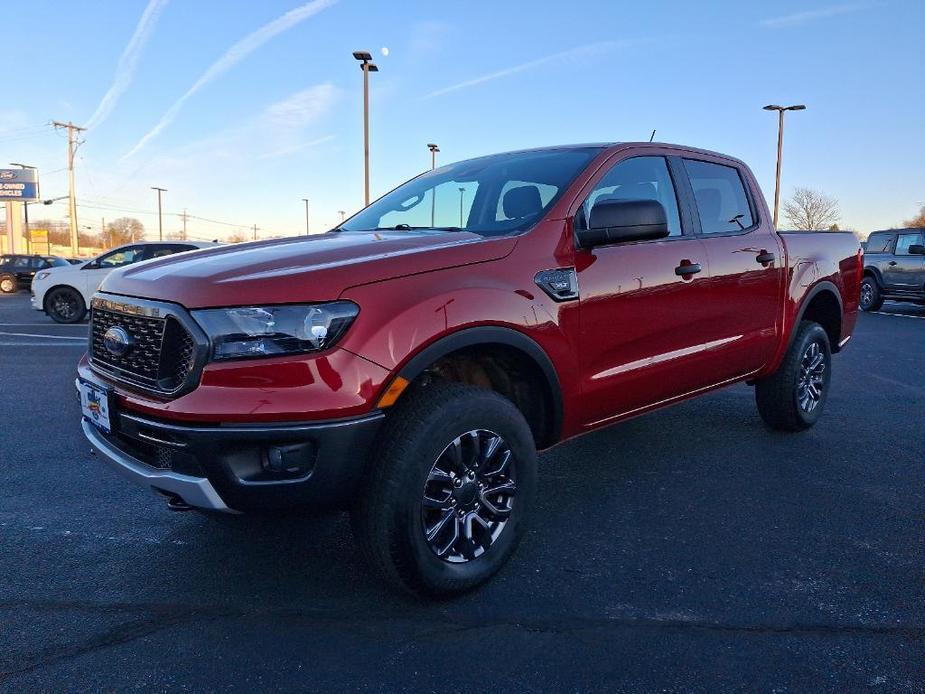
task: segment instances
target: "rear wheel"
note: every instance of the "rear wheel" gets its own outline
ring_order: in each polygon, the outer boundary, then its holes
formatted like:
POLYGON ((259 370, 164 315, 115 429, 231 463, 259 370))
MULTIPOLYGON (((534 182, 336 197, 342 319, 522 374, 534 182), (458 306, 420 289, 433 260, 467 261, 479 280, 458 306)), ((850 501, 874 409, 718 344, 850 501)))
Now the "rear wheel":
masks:
POLYGON ((71 288, 61 287, 51 291, 45 301, 45 311, 55 321, 59 323, 76 323, 83 319, 86 313, 85 303, 80 293, 71 288))
POLYGON ((759 412, 764 421, 772 428, 787 431, 799 431, 811 427, 819 418, 826 402, 831 376, 831 349, 827 333, 817 322, 805 321, 800 324, 796 335, 777 371, 756 383, 756 400, 759 412))
POLYGON ((5 293, 15 293, 18 288, 18 283, 15 275, 9 274, 0 275, 0 292, 5 293))
POLYGON ((862 281, 860 292, 860 308, 864 311, 876 311, 880 309, 883 303, 883 299, 877 282, 873 277, 867 276, 862 281))
POLYGON ((352 512, 354 533, 368 561, 387 582, 410 592, 443 597, 472 589, 490 578, 511 557, 525 530, 527 516, 533 501, 536 475, 536 453, 531 431, 522 414, 511 402, 490 390, 454 383, 432 383, 411 394, 390 413, 366 486, 352 512))

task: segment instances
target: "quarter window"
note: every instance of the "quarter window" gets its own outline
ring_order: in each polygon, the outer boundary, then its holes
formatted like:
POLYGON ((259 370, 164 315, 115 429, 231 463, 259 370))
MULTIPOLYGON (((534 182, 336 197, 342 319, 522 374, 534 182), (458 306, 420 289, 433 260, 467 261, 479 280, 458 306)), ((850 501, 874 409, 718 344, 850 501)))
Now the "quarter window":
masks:
POLYGON ((654 200, 660 202, 665 209, 669 230, 669 236, 680 236, 682 232, 675 191, 666 161, 663 157, 653 157, 636 157, 621 161, 613 167, 595 187, 583 203, 576 216, 575 223, 576 228, 585 229, 594 205, 601 201, 616 200, 654 200))
POLYGON ((892 234, 886 233, 888 234, 871 234, 867 241, 866 251, 865 252, 870 254, 879 253, 889 253, 892 238, 892 234))
POLYGON ((905 234, 898 234, 897 239, 895 255, 910 255, 909 248, 913 245, 923 245, 923 234, 919 233, 909 233, 905 234))
POLYGON ((702 161, 685 159, 684 163, 694 194, 702 232, 706 234, 719 234, 741 231, 753 226, 754 221, 745 188, 737 168, 702 161))

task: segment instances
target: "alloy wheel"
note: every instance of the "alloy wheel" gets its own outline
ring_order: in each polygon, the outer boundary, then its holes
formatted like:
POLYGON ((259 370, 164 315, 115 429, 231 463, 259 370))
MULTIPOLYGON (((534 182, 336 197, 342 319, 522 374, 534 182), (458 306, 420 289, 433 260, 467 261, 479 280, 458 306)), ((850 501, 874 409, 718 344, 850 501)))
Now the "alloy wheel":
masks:
POLYGON ((6 293, 10 293, 13 291, 14 287, 13 281, 8 278, 4 278, 0 283, 0 291, 6 293))
POLYGON ((808 345, 801 358, 800 372, 796 386, 798 404, 805 413, 812 413, 821 401, 824 393, 826 364, 825 353, 818 342, 813 342, 808 345))
POLYGON ((484 429, 470 431, 454 439, 437 458, 429 473, 424 486, 422 509, 422 530, 429 548, 442 560, 452 563, 461 563, 473 560, 485 553, 498 538, 510 519, 516 494, 512 451, 500 434, 484 429))
POLYGON ((873 304, 874 296, 873 288, 867 281, 861 284, 860 303, 862 309, 866 310, 873 304))
POLYGON ((77 301, 75 297, 66 292, 59 292, 52 297, 51 306, 53 311, 63 320, 71 320, 75 315, 77 311, 77 301))

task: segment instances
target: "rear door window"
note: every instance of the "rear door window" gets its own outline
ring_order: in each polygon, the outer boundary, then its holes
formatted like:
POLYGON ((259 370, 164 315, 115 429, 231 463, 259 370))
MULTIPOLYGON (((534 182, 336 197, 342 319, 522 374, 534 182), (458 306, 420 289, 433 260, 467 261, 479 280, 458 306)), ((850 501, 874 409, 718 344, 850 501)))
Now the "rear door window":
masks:
POLYGON ((120 249, 113 252, 100 258, 98 262, 98 267, 103 268, 112 268, 119 267, 137 262, 142 259, 144 252, 144 247, 140 246, 133 246, 120 249))
POLYGON ((738 170, 734 167, 699 160, 685 159, 684 164, 693 190, 702 233, 707 234, 735 233, 752 227, 755 223, 744 184, 738 170))

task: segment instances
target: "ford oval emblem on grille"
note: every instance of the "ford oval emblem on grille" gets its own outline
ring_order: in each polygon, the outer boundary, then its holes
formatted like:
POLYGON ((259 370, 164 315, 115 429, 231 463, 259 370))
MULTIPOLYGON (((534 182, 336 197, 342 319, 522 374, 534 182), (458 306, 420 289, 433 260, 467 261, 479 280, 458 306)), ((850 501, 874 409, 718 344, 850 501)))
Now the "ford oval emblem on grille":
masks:
POLYGON ((119 326, 115 326, 108 329, 103 337, 103 346, 113 355, 119 357, 123 356, 130 350, 133 345, 131 337, 126 330, 119 326))

